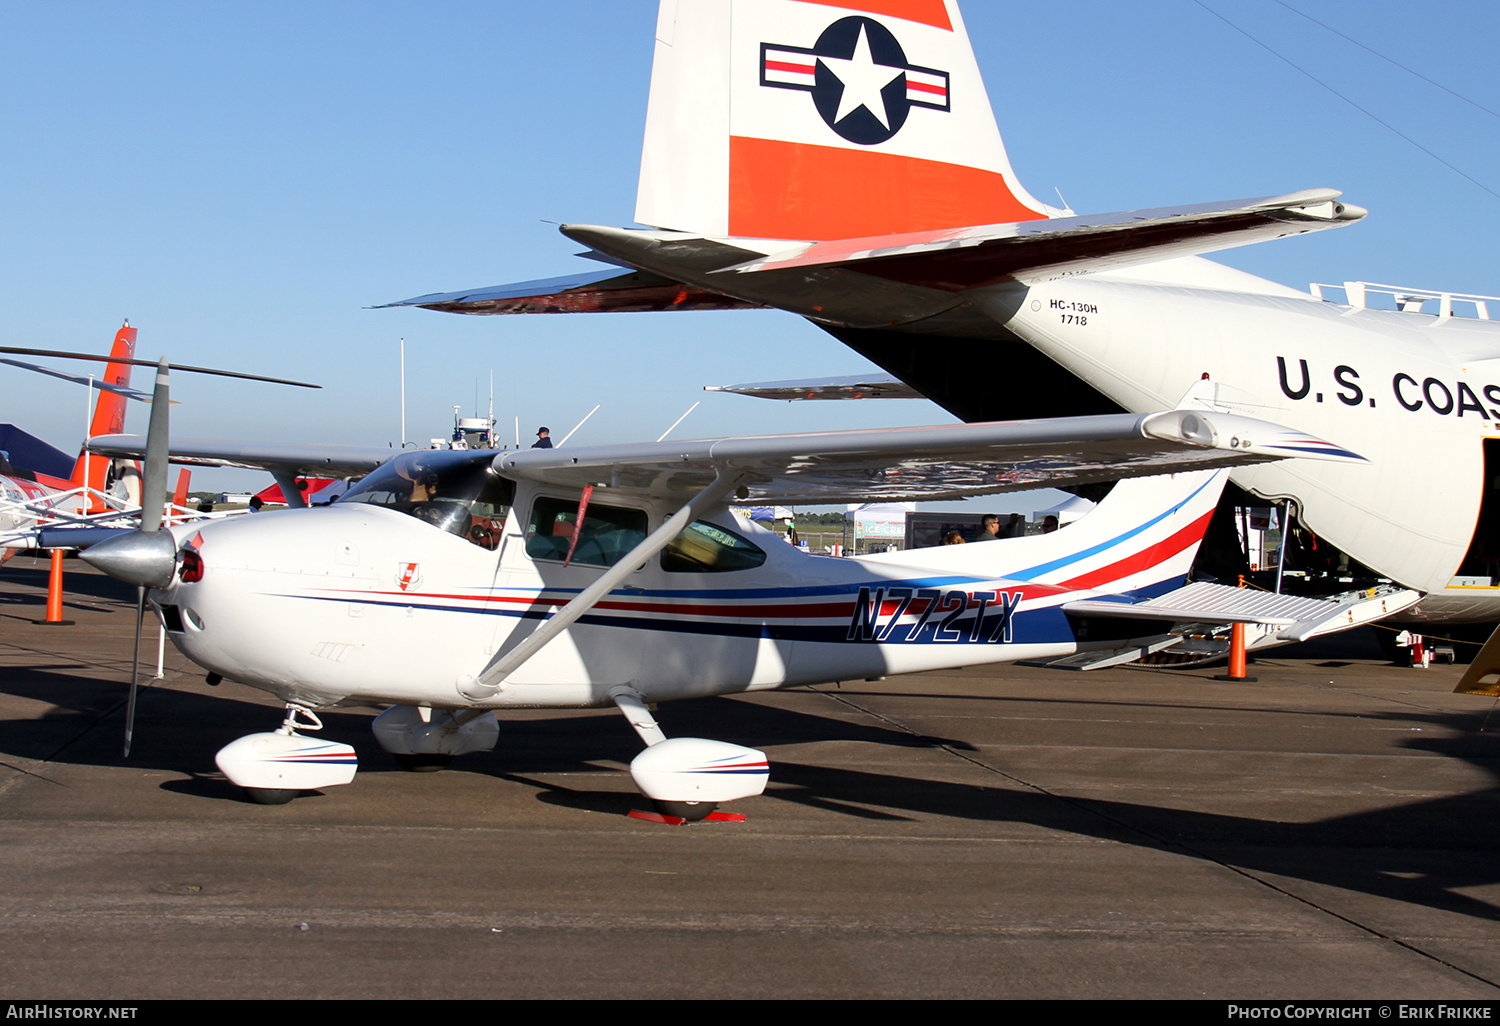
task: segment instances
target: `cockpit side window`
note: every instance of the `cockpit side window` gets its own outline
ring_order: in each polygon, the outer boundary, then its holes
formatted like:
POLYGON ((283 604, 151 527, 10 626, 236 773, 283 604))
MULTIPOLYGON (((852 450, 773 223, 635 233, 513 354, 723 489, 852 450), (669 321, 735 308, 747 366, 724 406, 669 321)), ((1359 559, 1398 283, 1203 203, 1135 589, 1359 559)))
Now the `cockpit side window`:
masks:
POLYGON ((702 573, 729 572, 754 568, 764 564, 767 554, 756 545, 733 531, 705 521, 695 521, 662 551, 661 564, 664 571, 702 573))
POLYGON ((504 523, 514 499, 515 483, 496 474, 491 467, 492 455, 427 450, 400 454, 357 483, 339 502, 375 505, 406 514, 488 550, 497 549, 504 523))
POLYGON ((472 543, 492 551, 498 548, 505 523, 514 500, 515 485, 513 481, 499 476, 490 471, 484 486, 470 507, 470 524, 462 536, 472 543))
POLYGON ((647 535, 647 515, 643 510, 592 503, 588 505, 581 525, 577 524, 578 501, 539 497, 534 504, 531 521, 527 531, 526 552, 534 560, 564 561, 572 547, 572 562, 592 566, 612 566, 629 554, 647 535))

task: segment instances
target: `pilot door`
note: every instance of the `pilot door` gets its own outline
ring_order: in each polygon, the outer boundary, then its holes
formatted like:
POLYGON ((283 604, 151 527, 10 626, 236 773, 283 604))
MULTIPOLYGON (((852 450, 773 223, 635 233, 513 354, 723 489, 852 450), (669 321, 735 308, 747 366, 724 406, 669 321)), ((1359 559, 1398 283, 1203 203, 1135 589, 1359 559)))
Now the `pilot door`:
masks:
MULTIPOLYGON (((583 494, 530 495, 519 498, 505 529, 493 590, 496 621, 493 650, 500 655, 522 642, 554 612, 562 608, 608 569, 626 557, 647 536, 648 516, 644 509, 585 500, 583 494)), ((603 688, 634 682, 641 664, 641 646, 649 638, 629 597, 642 591, 635 578, 650 571, 643 569, 540 651, 511 677, 514 682, 588 683, 603 688)))

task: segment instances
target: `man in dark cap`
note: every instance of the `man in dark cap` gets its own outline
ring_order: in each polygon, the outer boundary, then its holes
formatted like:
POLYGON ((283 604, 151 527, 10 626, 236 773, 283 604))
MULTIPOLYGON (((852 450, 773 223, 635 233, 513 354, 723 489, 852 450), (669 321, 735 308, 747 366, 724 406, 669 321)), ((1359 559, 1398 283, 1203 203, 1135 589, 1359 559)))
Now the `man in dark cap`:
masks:
POLYGON ((550 437, 550 433, 548 427, 540 427, 537 432, 537 441, 533 444, 531 448, 536 448, 547 449, 553 447, 553 443, 550 437))

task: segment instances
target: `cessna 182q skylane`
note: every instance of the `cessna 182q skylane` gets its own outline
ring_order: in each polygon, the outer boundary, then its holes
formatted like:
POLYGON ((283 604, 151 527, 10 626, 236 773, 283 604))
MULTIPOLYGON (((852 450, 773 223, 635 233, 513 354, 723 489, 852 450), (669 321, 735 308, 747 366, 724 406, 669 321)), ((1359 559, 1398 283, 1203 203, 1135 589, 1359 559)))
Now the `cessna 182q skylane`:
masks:
MULTIPOLYGON (((498 709, 619 706, 648 748, 631 763, 632 778, 665 814, 696 819, 722 801, 761 793, 769 773, 764 753, 723 742, 665 736, 648 711, 648 703, 1096 650, 1138 651, 1180 643, 1192 623, 1249 622, 1259 631, 1295 640, 1384 615, 1417 595, 1354 596, 1339 604, 1200 584, 1180 588, 1225 480, 1223 468, 1294 456, 1358 463, 1360 457, 1296 431, 1197 406, 1191 398, 1182 408, 1149 414, 523 451, 371 451, 368 474, 335 504, 163 529, 156 523, 84 551, 85 560, 144 588, 176 646, 211 673, 274 693, 289 705, 281 730, 242 737, 218 753, 219 768, 258 801, 285 801, 297 791, 350 782, 356 770, 353 747, 304 736, 295 728, 319 724, 312 709, 336 704, 394 704, 372 723, 379 744, 412 767, 495 746, 498 709), (1090 516, 1051 535, 848 559, 806 555, 730 512, 728 502, 813 503, 955 497, 1127 477, 1090 516)), ((219 448, 242 464, 296 466, 305 474, 350 452, 238 444, 219 448)), ((145 489, 164 474, 165 432, 153 416, 145 489)), ((95 450, 140 455, 138 439, 99 439, 95 450)), ((212 443, 172 446, 200 458, 213 456, 212 443)), ((154 415, 165 410, 165 373, 160 372, 154 415)))
POLYGON ((1348 282, 1342 304, 1211 263, 1198 253, 1351 224, 1365 214, 1326 188, 1256 200, 1084 216, 1042 204, 1023 190, 1009 162, 954 0, 662 0, 635 218, 649 230, 567 225, 561 230, 611 267, 570 277, 419 297, 396 304, 475 314, 774 307, 800 314, 966 421, 1165 408, 1204 373, 1220 384, 1216 408, 1297 426, 1360 450, 1370 462, 1356 465, 1286 463, 1235 469, 1233 481, 1263 499, 1291 499, 1304 526, 1378 573, 1428 595, 1407 617, 1431 622, 1500 620, 1500 490, 1486 484, 1500 479, 1500 328, 1485 299, 1396 289, 1407 312, 1369 308, 1374 289, 1348 282), (983 350, 1004 373, 975 373, 972 339, 997 340, 983 350), (1412 486, 1413 467, 1442 487, 1412 486))

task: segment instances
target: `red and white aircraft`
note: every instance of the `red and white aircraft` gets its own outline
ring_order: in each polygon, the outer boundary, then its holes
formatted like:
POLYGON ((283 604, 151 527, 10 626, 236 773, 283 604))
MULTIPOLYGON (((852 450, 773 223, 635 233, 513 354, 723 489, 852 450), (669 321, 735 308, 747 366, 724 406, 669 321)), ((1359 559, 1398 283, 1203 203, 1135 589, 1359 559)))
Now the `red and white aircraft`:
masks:
MULTIPOLYGON (((648 747, 632 764, 633 779, 664 815, 698 819, 720 802, 761 793, 768 774, 764 753, 719 741, 666 737, 647 709, 654 702, 1089 651, 1123 660, 1183 642, 1202 623, 1248 622, 1264 635, 1292 641, 1382 616, 1417 598, 1414 592, 1350 596, 1336 603, 1183 582, 1230 467, 1296 456, 1358 464, 1360 457, 1310 436, 1246 417, 1204 409, 1194 393, 1180 407, 1150 414, 519 451, 366 450, 219 444, 220 455, 293 474, 363 464, 372 471, 334 504, 162 529, 144 514, 142 528, 84 551, 83 559, 144 588, 174 644, 211 674, 269 691, 289 706, 281 730, 244 737, 219 752, 218 766, 256 800, 271 803, 354 778, 354 748, 305 736, 296 728, 319 725, 314 709, 341 704, 390 704, 372 725, 381 746, 414 769, 496 744, 498 710, 619 706, 648 747), (1126 479, 1089 516, 1050 535, 847 559, 806 555, 729 511, 730 501, 774 504, 948 498, 1118 478, 1126 479)), ((165 371, 160 371, 149 439, 96 439, 97 450, 146 456, 148 493, 165 466, 165 371)), ((214 443, 173 444, 212 458, 214 443)))
POLYGON ((594 273, 416 298, 397 304, 473 314, 776 307, 805 317, 964 420, 1162 409, 1205 373, 1221 384, 1216 407, 1303 428, 1358 448, 1370 461, 1357 465, 1278 464, 1234 470, 1233 482, 1266 500, 1291 500, 1299 522, 1373 571, 1428 595, 1406 618, 1428 622, 1500 620, 1500 491, 1486 485, 1500 475, 1500 321, 1490 319, 1495 298, 1347 283, 1303 292, 1201 259, 1217 249, 1353 224, 1366 213, 1327 188, 1251 200, 1083 216, 1039 202, 1022 187, 1011 168, 956 3, 951 0, 666 0, 661 4, 636 215, 648 229, 566 225, 561 230, 611 266, 594 273), (947 355, 979 338, 994 374, 947 355), (1412 486, 1416 470, 1442 487, 1412 486))

